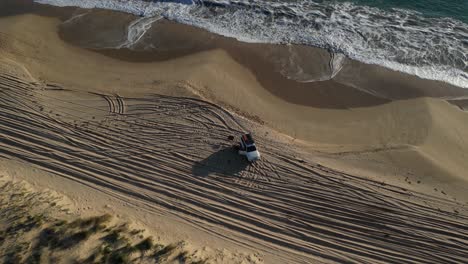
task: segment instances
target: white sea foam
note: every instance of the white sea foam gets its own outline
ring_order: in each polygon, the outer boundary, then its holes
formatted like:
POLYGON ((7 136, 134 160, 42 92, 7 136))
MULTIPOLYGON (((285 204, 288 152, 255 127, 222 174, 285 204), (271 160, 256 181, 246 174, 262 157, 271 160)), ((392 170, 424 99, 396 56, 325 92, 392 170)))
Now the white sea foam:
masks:
MULTIPOLYGON (((197 26, 218 34, 236 38, 241 41, 248 42, 275 43, 293 43, 310 45, 327 49, 335 53, 341 53, 351 58, 365 63, 381 65, 390 69, 416 75, 422 78, 442 81, 468 89, 468 25, 450 18, 426 18, 415 12, 406 10, 397 10, 385 11, 375 8, 354 5, 350 3, 317 3, 311 0, 303 0, 282 2, 275 0, 251 1, 247 0, 237 1, 205 1, 201 4, 186 4, 178 2, 149 2, 138 0, 35 0, 39 3, 61 6, 76 6, 84 8, 100 8, 126 12, 145 17, 164 17, 182 23, 197 26)), ((135 25, 141 26, 129 30, 129 41, 126 45, 138 41, 151 24, 143 21, 153 21, 142 18, 135 25)))
POLYGON ((89 15, 89 12, 86 12, 79 14, 71 17, 67 20, 62 23, 65 24, 71 23, 77 20, 82 17, 87 15, 88 13, 89 15))
POLYGON ((330 79, 333 79, 341 70, 344 65, 345 60, 345 56, 343 54, 337 53, 332 53, 331 55, 330 66, 331 72, 330 79))
POLYGON ((163 17, 157 16, 153 16, 149 17, 142 17, 138 18, 129 24, 127 31, 127 40, 118 47, 119 48, 130 48, 134 45, 138 43, 139 41, 151 27, 152 24, 158 20, 159 20, 163 17))

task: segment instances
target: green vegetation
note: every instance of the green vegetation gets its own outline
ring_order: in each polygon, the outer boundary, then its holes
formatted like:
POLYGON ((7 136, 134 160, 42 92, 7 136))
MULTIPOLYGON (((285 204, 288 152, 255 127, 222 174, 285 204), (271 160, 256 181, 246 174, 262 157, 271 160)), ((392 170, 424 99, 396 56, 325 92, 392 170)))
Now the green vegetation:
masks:
POLYGON ((177 245, 175 244, 170 244, 166 246, 161 245, 157 244, 155 248, 154 255, 155 258, 158 263, 162 261, 163 261, 167 260, 168 256, 169 256, 174 252, 177 247, 177 245))
POLYGON ((154 247, 153 237, 149 237, 143 240, 139 243, 135 245, 135 248, 144 253, 148 251, 154 247))
POLYGON ((0 236, 0 263, 29 263, 33 264, 48 263, 56 263, 66 259, 72 262, 81 263, 134 263, 137 259, 139 263, 160 263, 178 261, 182 263, 206 263, 206 260, 193 261, 188 251, 182 250, 181 243, 165 245, 155 243, 153 237, 142 237, 143 230, 130 229, 127 223, 116 223, 110 214, 86 218, 74 218, 64 214, 69 211, 58 206, 58 199, 53 197, 48 193, 41 193, 29 191, 21 184, 9 182, 0 186, 0 236), (80 251, 81 256, 74 253, 80 251))

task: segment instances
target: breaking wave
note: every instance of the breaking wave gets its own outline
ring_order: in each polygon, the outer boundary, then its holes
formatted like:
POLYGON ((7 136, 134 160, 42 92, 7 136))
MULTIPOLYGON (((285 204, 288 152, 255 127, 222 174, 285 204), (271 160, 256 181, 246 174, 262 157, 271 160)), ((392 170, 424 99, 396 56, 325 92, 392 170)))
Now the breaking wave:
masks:
POLYGON ((60 6, 75 6, 83 8, 100 8, 126 12, 141 16, 135 23, 144 26, 131 33, 132 42, 137 41, 148 28, 151 23, 162 17, 178 22, 199 27, 218 34, 234 38, 246 42, 287 44, 291 43, 308 45, 327 49, 335 54, 342 54, 348 57, 365 63, 379 65, 426 79, 443 81, 464 88, 468 88, 468 25, 456 19, 428 17, 414 11, 398 9, 383 10, 375 7, 361 6, 346 2, 309 0, 287 1, 269 0, 265 1, 251 0, 224 1, 218 0, 193 2, 189 0, 169 1, 115 0, 35 0, 39 3, 60 6))

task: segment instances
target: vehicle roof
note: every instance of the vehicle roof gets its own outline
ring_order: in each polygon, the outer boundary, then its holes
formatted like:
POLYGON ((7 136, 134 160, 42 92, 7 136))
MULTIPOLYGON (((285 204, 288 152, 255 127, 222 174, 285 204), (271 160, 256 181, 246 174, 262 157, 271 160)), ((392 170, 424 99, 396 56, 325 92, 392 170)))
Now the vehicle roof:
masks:
POLYGON ((252 145, 255 144, 255 143, 251 134, 249 133, 242 135, 242 137, 241 138, 244 143, 248 145, 252 145))

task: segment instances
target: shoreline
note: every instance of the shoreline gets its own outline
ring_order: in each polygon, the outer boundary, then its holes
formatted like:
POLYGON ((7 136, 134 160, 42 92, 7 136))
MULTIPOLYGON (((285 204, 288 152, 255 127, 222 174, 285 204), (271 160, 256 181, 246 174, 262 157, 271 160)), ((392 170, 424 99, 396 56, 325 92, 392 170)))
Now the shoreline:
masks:
MULTIPOLYGON (((129 62, 138 62, 149 63, 175 59, 195 53, 215 49, 221 49, 225 51, 239 63, 255 72, 261 84, 272 92, 278 95, 279 85, 303 92, 307 89, 313 89, 320 90, 319 94, 324 93, 325 89, 334 90, 336 85, 346 94, 353 97, 352 92, 348 92, 350 86, 357 93, 357 97, 362 96, 361 103, 366 101, 375 100, 379 104, 394 100, 402 100, 421 97, 431 97, 451 99, 468 96, 468 89, 456 86, 440 81, 423 79, 417 76, 389 69, 382 66, 362 63, 345 57, 342 68, 332 80, 319 81, 321 77, 329 78, 331 74, 330 64, 331 54, 326 50, 309 46, 295 45, 250 43, 242 42, 235 39, 215 34, 199 28, 163 19, 155 22, 133 49, 124 48, 120 49, 101 47, 100 39, 89 39, 87 45, 81 42, 89 36, 96 36, 79 30, 88 27, 87 22, 99 27, 108 22, 97 19, 93 19, 78 25, 69 25, 60 29, 60 37, 71 44, 92 50, 110 57, 129 62), (295 65, 285 65, 291 67, 309 67, 307 68, 291 68, 290 71, 298 70, 305 71, 318 81, 301 82, 285 77, 280 68, 289 62, 283 61, 285 57, 296 58, 295 65), (156 41, 157 47, 146 52, 145 47, 156 41), (273 80, 266 80, 263 76, 271 76, 273 80), (386 86, 376 90, 376 86, 386 86), (310 61, 319 59, 311 65, 310 61)), ((98 18, 100 16, 106 17, 109 13, 117 16, 115 20, 124 22, 111 30, 105 28, 114 34, 106 35, 107 42, 109 37, 119 39, 126 29, 125 24, 139 17, 130 14, 99 9, 92 9, 90 17, 98 18)), ((318 104, 312 101, 312 106, 322 108, 343 108, 361 106, 352 98, 348 103, 333 102, 330 107, 325 104, 318 104)), ((294 100, 283 93, 281 96, 293 103, 308 105, 299 99, 294 100)), ((368 102, 369 106, 374 104, 368 102)))
MULTIPOLYGON (((69 8, 63 14, 58 7, 39 6, 39 13, 55 17, 59 14, 62 22, 48 22, 33 31, 48 27, 58 27, 57 33, 46 31, 39 41, 45 45, 49 42, 59 49, 49 51, 53 58, 43 57, 29 63, 28 69, 34 71, 33 75, 81 90, 125 95, 154 93, 201 98, 231 110, 287 135, 295 141, 327 153, 356 152, 402 148, 412 152, 412 146, 419 149, 413 154, 420 159, 419 148, 425 144, 435 123, 440 135, 453 133, 434 121, 432 110, 442 100, 460 104, 459 100, 452 99, 466 96, 468 90, 454 87, 446 88, 438 83, 394 72, 378 67, 347 61, 334 80, 310 83, 302 83, 287 79, 278 71, 276 58, 284 58, 290 51, 288 46, 250 44, 223 37, 192 27, 165 21, 156 24, 153 28, 154 32, 141 41, 152 41, 156 35, 160 51, 140 52, 126 49, 114 50, 89 50, 69 44, 80 40, 96 44, 95 35, 109 41, 121 37, 127 25, 117 23, 109 24, 109 19, 126 18, 121 21, 132 21, 132 15, 95 9, 96 15, 91 15, 81 23, 70 25, 60 34, 60 26, 74 10, 69 8), (101 34, 91 31, 88 23, 92 23, 101 34), (351 81, 353 85, 336 82, 351 81), (387 96, 393 99, 381 99, 387 96)), ((314 61, 309 72, 317 76, 330 73, 329 63, 330 57, 326 51, 307 47, 292 47, 294 52, 305 52, 314 61)), ((457 164, 455 171, 448 172, 444 169, 429 170, 418 166, 418 172, 444 178, 435 174, 454 176, 463 171, 464 165, 457 164)), ((382 159, 386 166, 401 166, 411 168, 411 162, 400 160, 396 152, 382 159), (392 160, 399 159, 395 165, 392 160)), ((451 157, 461 162, 465 144, 455 140, 450 146, 462 145, 451 157)), ((463 119, 464 113, 457 113, 462 107, 446 105, 443 110, 463 119)), ((436 168, 447 167, 444 163, 437 162, 436 168)), ((455 125, 463 129, 463 121, 455 125)), ((438 152, 431 149, 431 158, 438 152)), ((385 175, 385 169, 377 174, 385 175)))
MULTIPOLYGON (((330 53, 324 49, 310 46, 296 45, 253 43, 241 42, 234 38, 222 36, 194 26, 182 24, 164 19, 154 22, 152 27, 147 31, 143 37, 148 42, 157 41, 160 33, 165 41, 155 50, 145 51, 143 45, 137 43, 135 49, 102 47, 100 41, 117 38, 121 38, 128 24, 140 17, 128 13, 103 9, 83 9, 76 7, 59 7, 35 3, 31 0, 23 0, 18 3, 13 0, 7 0, 5 9, 7 14, 14 10, 18 12, 31 13, 57 18, 64 22, 73 17, 77 10, 91 14, 92 19, 77 26, 60 27, 59 34, 62 39, 73 45, 92 50, 110 57, 129 62, 139 62, 148 63, 174 59, 195 53, 212 49, 222 49, 229 53, 236 61, 253 71, 264 70, 257 75, 261 77, 270 74, 276 78, 272 80, 260 80, 264 87, 276 87, 278 82, 282 85, 292 86, 303 91, 308 88, 320 90, 319 94, 324 93, 324 89, 334 89, 336 85, 342 85, 341 89, 351 97, 363 96, 364 106, 376 105, 370 100, 375 100, 379 104, 394 100, 402 100, 423 97, 432 97, 453 100, 462 99, 468 96, 468 89, 460 87, 441 81, 425 79, 411 74, 390 69, 380 65, 368 64, 345 57, 342 68, 334 78, 328 81, 297 82, 292 79, 286 78, 284 74, 279 74, 281 65, 265 57, 270 56, 277 60, 289 56, 306 58, 295 62, 307 67, 311 75, 317 78, 330 75, 330 53), (104 37, 93 39, 92 31, 79 31, 84 28, 89 28, 91 21, 94 26, 108 24, 103 30, 111 30, 104 37), (309 60, 320 58, 319 64, 310 65, 309 60), (113 23, 118 22, 119 27, 109 25, 111 18, 113 23), (356 95, 352 95, 348 90, 358 90, 356 95), (109 17, 100 21, 98 16, 109 17), (87 39, 92 43, 84 43, 82 39, 87 39), (386 86, 376 90, 376 86, 386 86), (179 43, 181 40, 189 43, 179 43), (256 56, 250 60, 249 56, 256 56), (333 85, 324 84, 329 82, 333 85), (148 38, 148 34, 153 35, 148 38)), ((313 102, 318 108, 337 108, 360 107, 356 100, 351 99, 350 102, 334 102, 330 105, 313 102)), ((121 39, 114 43, 118 44, 125 39, 121 39)), ((278 89, 272 89, 274 94, 278 89)), ((298 104, 308 104, 303 101, 298 104)), ((291 103, 298 103, 293 99, 291 103)), ((280 64, 286 63, 281 60, 280 64)))
MULTIPOLYGON (((97 50, 82 48, 85 43, 114 43, 124 35, 125 24, 135 18, 128 15, 99 10, 65 29, 59 29, 75 10, 41 6, 37 11, 0 17, 0 79, 2 108, 0 154, 1 173, 27 172, 20 179, 69 194, 75 203, 91 210, 106 210, 107 198, 115 213, 143 222, 165 236, 194 241, 197 247, 225 248, 233 263, 240 260, 239 250, 252 263, 310 262, 343 262, 351 259, 372 262, 401 259, 411 254, 415 261, 463 257, 464 248, 453 255, 435 249, 440 245, 449 248, 451 233, 467 231, 452 229, 465 223, 468 216, 468 179, 465 175, 468 149, 468 113, 461 110, 468 91, 413 77, 348 60, 334 80, 302 83, 287 79, 278 70, 294 73, 295 66, 309 65, 307 71, 311 76, 319 78, 330 74, 330 55, 323 50, 300 46, 284 46, 242 43, 191 27, 162 20, 141 41, 158 43, 159 51, 97 50), (252 131, 262 155, 262 160, 253 165, 245 163, 233 150, 231 138, 247 130, 252 131), (433 247, 423 247, 428 236, 434 239, 433 247)), ((223 249, 212 251, 220 256, 217 262, 223 262, 223 249)))
MULTIPOLYGON (((464 49, 457 49, 458 45, 463 46, 465 24, 456 20, 452 21, 456 25, 437 23, 441 21, 424 20, 421 16, 421 21, 427 23, 422 27, 416 23, 411 27, 403 27, 407 23, 411 24, 407 17, 400 17, 403 23, 401 25, 409 35, 398 35, 398 31, 391 32, 401 38, 408 37, 409 43, 400 47, 399 42, 393 43, 387 34, 378 35, 383 39, 378 39, 367 31, 374 29, 366 27, 366 23, 361 24, 353 19, 338 22, 333 19, 333 15, 322 21, 332 20, 337 23, 320 23, 321 19, 313 21, 305 26, 301 23, 294 25, 287 22, 276 24, 274 18, 271 22, 274 30, 270 32, 264 17, 257 17, 255 12, 249 15, 256 17, 260 21, 250 21, 250 23, 262 25, 262 30, 256 27, 245 27, 244 23, 239 23, 233 28, 221 21, 213 21, 206 17, 195 15, 185 9, 196 12, 207 11, 182 5, 180 14, 170 4, 142 2, 131 3, 127 6, 113 0, 105 1, 103 5, 92 0, 83 5, 79 2, 69 1, 57 1, 51 0, 49 4, 80 6, 88 7, 94 6, 106 9, 135 15, 145 19, 162 12, 162 17, 188 25, 196 27, 243 42, 254 43, 291 44, 327 48, 366 64, 378 65, 394 71, 403 72, 429 80, 438 80, 462 87, 468 88, 466 71, 458 66, 465 63, 459 59, 459 55, 465 53, 464 49), (430 47, 440 45, 441 49, 454 61, 443 63, 445 57, 439 58, 439 64, 422 66, 413 65, 413 61, 426 61, 427 57, 420 53, 421 49, 430 52, 438 52, 430 47), (430 41, 425 35, 420 34, 428 26, 434 37, 440 37, 439 43, 430 41), (341 40, 353 43, 351 48, 333 43, 341 40), (451 28, 454 38, 445 34, 444 26, 451 28), (308 27, 317 29, 313 34, 316 38, 309 36, 308 27), (375 56, 365 55, 370 48, 375 56), (344 22, 352 23, 350 28, 340 23, 344 22), (331 40, 323 36, 324 33, 331 36, 331 40), (363 31, 358 30, 357 25, 363 26, 363 31), (318 28, 322 27, 329 29, 323 32, 318 28), (456 50, 459 54, 452 54, 452 50, 456 50), (301 29, 303 33, 296 32, 296 29, 301 29), (451 46, 454 40, 457 45, 451 46), (390 61, 388 57, 396 57, 390 61), (394 50, 393 45, 400 49, 394 50), (380 50, 380 45, 386 46, 380 50), (433 45, 426 45, 427 41, 433 45), (361 50, 360 46, 367 47, 361 50), (341 33, 335 36, 335 32, 341 33), (407 53, 403 57, 402 52, 407 53), (348 34, 342 32, 347 30, 348 34), (457 66, 451 64, 456 62, 457 66), (429 25, 434 24, 434 28, 429 25), (310 43, 310 38, 314 40, 310 43)), ((342 4, 327 6, 332 9, 332 13, 343 11, 338 6, 358 17, 369 15, 375 15, 376 10, 363 14, 359 12, 354 13, 342 4)), ((371 23, 385 27, 390 22, 385 19, 381 20, 377 17, 364 22, 371 23)), ((319 13, 324 6, 318 5, 314 7, 319 13)), ((418 20, 416 13, 412 13, 412 19, 418 20)), ((212 10, 215 17, 217 11, 212 10)), ((228 11, 227 19, 231 18, 228 11)), ((248 16, 243 19, 249 20, 248 16)), ((238 21, 234 18, 234 22, 238 21)))

